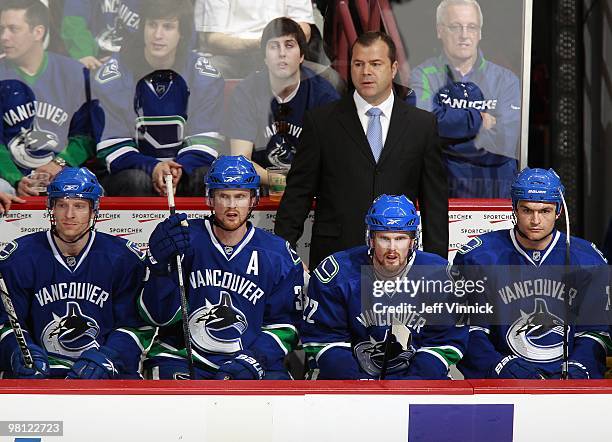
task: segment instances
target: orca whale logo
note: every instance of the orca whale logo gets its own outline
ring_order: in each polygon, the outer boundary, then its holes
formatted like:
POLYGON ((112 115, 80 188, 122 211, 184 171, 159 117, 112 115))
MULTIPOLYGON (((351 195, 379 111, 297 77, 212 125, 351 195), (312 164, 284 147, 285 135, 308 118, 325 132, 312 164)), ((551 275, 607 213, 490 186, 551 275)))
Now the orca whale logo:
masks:
POLYGON ((540 298, 536 298, 534 308, 531 313, 526 313, 521 310, 521 317, 513 323, 506 334, 506 339, 509 346, 515 354, 529 361, 543 363, 556 361, 562 359, 563 339, 563 320, 549 311, 546 301, 540 298))
POLYGON ((202 350, 209 352, 224 353, 233 353, 243 349, 241 337, 248 327, 248 323, 243 312, 234 307, 230 293, 226 291, 220 291, 220 299, 217 304, 213 304, 207 299, 204 306, 196 310, 191 316, 189 321, 189 325, 193 341, 196 346, 202 350))
MULTIPOLYGON (((386 345, 386 337, 390 330, 385 327, 371 327, 369 340, 363 341, 355 345, 354 350, 354 354, 362 369, 371 376, 379 376, 382 369, 386 345), (374 328, 377 332, 372 332, 374 328)), ((389 344, 388 353, 387 374, 389 374, 400 371, 408 367, 409 361, 413 356, 415 352, 414 348, 411 344, 411 335, 405 348, 393 337, 389 344)))
POLYGON ((100 328, 94 319, 82 313, 80 305, 77 302, 71 301, 66 304, 66 312, 64 316, 59 316, 53 312, 53 320, 47 324, 42 333, 42 341, 47 351, 71 357, 77 357, 84 351, 91 348, 99 348, 99 344, 96 340, 100 332, 100 328))
POLYGON ((48 163, 52 160, 59 146, 59 139, 55 133, 40 129, 35 122, 34 127, 29 129, 21 128, 20 133, 10 141, 8 147, 15 162, 21 167, 30 169, 34 169, 48 163))

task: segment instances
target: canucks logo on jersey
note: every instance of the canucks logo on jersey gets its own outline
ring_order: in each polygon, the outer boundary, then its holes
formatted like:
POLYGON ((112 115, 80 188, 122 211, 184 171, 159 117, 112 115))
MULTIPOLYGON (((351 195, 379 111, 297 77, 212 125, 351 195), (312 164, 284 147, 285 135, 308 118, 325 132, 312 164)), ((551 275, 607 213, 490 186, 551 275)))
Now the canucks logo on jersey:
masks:
MULTIPOLYGON (((369 326, 370 337, 369 341, 364 341, 355 345, 354 350, 354 354, 362 369, 371 376, 379 376, 383 366, 387 334, 390 330, 385 327, 369 326)), ((392 336, 388 347, 388 352, 387 373, 394 373, 406 369, 409 364, 409 361, 415 353, 415 349, 411 344, 411 334, 406 345, 402 345, 392 336)))
POLYGON ((563 320, 557 316, 550 312, 545 300, 540 298, 536 298, 534 308, 531 313, 526 313, 521 310, 521 317, 514 322, 510 327, 506 335, 506 339, 509 346, 515 354, 529 361, 545 363, 560 360, 562 356, 563 338, 563 320))
POLYGON ((205 305, 195 311, 191 316, 189 322, 189 326, 194 344, 200 349, 208 352, 223 353, 233 353, 243 349, 241 337, 248 327, 248 323, 245 314, 233 305, 230 293, 226 291, 221 291, 218 304, 213 304, 207 299, 205 305))
POLYGON ((53 320, 47 324, 42 333, 41 339, 47 351, 54 353, 76 358, 84 351, 91 348, 98 348, 99 344, 96 340, 100 332, 100 328, 94 319, 82 313, 79 303, 71 301, 66 304, 66 312, 64 316, 59 316, 53 312, 53 320))
POLYGON ((46 130, 40 129, 35 121, 32 128, 26 129, 22 127, 19 134, 9 141, 8 147, 15 162, 19 167, 30 169, 34 169, 48 163, 53 159, 54 155, 53 151, 57 151, 59 146, 59 140, 56 134, 46 130))

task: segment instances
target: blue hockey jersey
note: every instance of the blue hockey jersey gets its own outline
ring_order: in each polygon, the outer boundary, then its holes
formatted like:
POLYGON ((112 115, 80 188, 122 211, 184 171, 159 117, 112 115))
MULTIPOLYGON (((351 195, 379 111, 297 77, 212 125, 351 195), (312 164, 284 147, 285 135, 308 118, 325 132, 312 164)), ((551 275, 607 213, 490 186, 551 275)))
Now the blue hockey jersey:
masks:
POLYGON ((66 43, 67 49, 71 56, 78 59, 88 55, 96 56, 100 51, 104 53, 115 53, 119 51, 126 36, 138 30, 140 23, 140 12, 142 0, 65 0, 62 27, 62 36, 66 43))
MULTIPOLYGON (((374 277, 366 246, 359 246, 351 249, 333 254, 320 263, 309 282, 308 293, 304 301, 302 332, 302 342, 312 367, 320 370, 319 379, 378 379, 383 364, 386 333, 393 327, 394 322, 399 322, 409 329, 412 340, 406 349, 396 351, 388 359, 387 379, 446 379, 450 364, 456 364, 461 358, 467 345, 467 327, 455 325, 459 315, 449 314, 442 320, 417 310, 381 313, 380 306, 366 305, 362 301, 362 293, 373 293, 374 277)), ((435 274, 447 281, 447 261, 434 254, 417 251, 410 258, 407 278, 415 274, 421 266, 436 270, 435 274)), ((425 303, 429 304, 432 299, 443 303, 451 298, 453 294, 432 293, 425 303)))
POLYGON ((301 67, 300 73, 301 79, 295 95, 289 101, 279 104, 271 90, 268 70, 263 70, 251 74, 234 88, 224 126, 224 134, 229 138, 249 141, 255 144, 251 159, 264 168, 272 166, 290 167, 301 132, 305 111, 339 99, 339 94, 327 80, 307 68, 301 67))
POLYGON ((606 344, 609 340, 607 321, 605 317, 607 276, 608 266, 600 253, 593 244, 579 238, 571 237, 570 261, 569 272, 565 273, 565 234, 556 230, 547 250, 526 250, 517 241, 514 230, 501 230, 488 233, 474 239, 460 249, 454 259, 453 268, 458 277, 486 282, 486 290, 478 294, 474 293, 469 302, 492 305, 495 313, 491 315, 471 315, 470 320, 470 337, 468 351, 458 368, 469 378, 485 378, 491 376, 493 368, 506 356, 514 355, 534 363, 546 377, 559 378, 562 360, 564 319, 569 323, 569 358, 586 366, 592 379, 602 377, 605 366, 606 344), (566 316, 564 307, 567 301, 569 308, 566 316))
POLYGON ((69 58, 51 53, 45 53, 39 71, 33 76, 28 75, 8 60, 0 60, 0 110, 2 114, 2 131, 0 131, 0 150, 9 153, 14 166, 4 167, 0 168, 0 176, 13 184, 21 178, 20 174, 26 175, 32 170, 49 162, 68 145, 69 139, 79 136, 90 136, 89 121, 86 104, 84 68, 81 64, 69 58), (20 172, 15 176, 14 165, 20 172))
MULTIPOLYGON (((94 231, 79 257, 66 258, 60 252, 50 231, 30 234, 7 244, 0 253, 0 271, 8 288, 16 313, 29 341, 37 344, 48 352, 52 378, 63 378, 74 362, 84 350, 106 346, 112 348, 120 354, 125 371, 119 375, 137 377, 142 356, 153 336, 154 328, 143 322, 138 313, 136 298, 141 289, 145 270, 144 255, 135 244, 117 237, 94 231)), ((0 370, 10 371, 10 359, 18 344, 6 319, 6 314, 0 306, 0 323, 6 323, 0 332, 0 370)))
POLYGON ((411 75, 411 86, 415 91, 417 99, 417 107, 434 113, 438 121, 439 136, 443 139, 444 154, 449 174, 449 197, 468 198, 509 198, 510 185, 518 170, 518 144, 520 132, 521 103, 519 79, 514 73, 485 59, 481 52, 471 71, 463 76, 453 68, 447 58, 443 55, 429 59, 415 68, 411 75), (471 82, 477 85, 482 92, 482 98, 458 97, 449 97, 439 100, 437 93, 452 82, 471 82), (490 129, 483 128, 480 112, 488 113, 496 119, 496 124, 490 129))
POLYGON ((111 59, 98 70, 93 81, 93 96, 99 98, 104 116, 103 121, 99 122, 97 152, 99 158, 106 161, 107 168, 112 174, 125 169, 141 169, 151 173, 159 161, 173 159, 182 165, 185 172, 190 175, 195 168, 210 164, 217 156, 221 141, 220 130, 222 118, 224 82, 219 73, 210 63, 207 57, 191 51, 185 59, 185 66, 178 73, 180 78, 152 89, 148 83, 141 88, 136 88, 139 81, 120 58, 111 59), (137 95, 137 91, 155 95, 154 99, 143 99, 137 95))
MULTIPOLYGON (((212 232, 211 221, 207 220, 189 220, 190 240, 195 249, 193 256, 185 256, 183 262, 189 309, 189 325, 195 366, 214 373, 220 365, 231 359, 243 349, 252 351, 265 370, 283 370, 283 357, 297 345, 298 308, 303 284, 303 268, 299 257, 283 239, 248 224, 248 230, 242 241, 232 248, 221 244, 212 232)), ((151 273, 139 301, 142 316, 150 323, 160 327, 158 337, 149 354, 145 366, 153 366, 158 361, 186 357, 181 321, 181 312, 176 270, 167 276, 151 273)))

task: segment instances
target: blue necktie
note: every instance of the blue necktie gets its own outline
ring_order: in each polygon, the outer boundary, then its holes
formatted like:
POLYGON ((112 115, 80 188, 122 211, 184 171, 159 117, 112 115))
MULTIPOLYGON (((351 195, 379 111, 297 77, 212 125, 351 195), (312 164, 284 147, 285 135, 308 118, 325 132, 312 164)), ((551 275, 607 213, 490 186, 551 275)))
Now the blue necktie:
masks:
POLYGON ((382 112, 379 108, 373 107, 366 112, 366 114, 369 118, 366 134, 369 143, 376 163, 379 160, 383 146, 382 135, 382 128, 380 120, 380 116, 382 112))

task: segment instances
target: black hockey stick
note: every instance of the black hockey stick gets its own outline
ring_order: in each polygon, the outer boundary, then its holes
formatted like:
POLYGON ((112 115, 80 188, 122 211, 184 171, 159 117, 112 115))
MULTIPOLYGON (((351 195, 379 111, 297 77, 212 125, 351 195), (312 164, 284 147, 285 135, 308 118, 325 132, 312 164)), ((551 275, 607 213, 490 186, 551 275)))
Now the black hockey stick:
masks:
MULTIPOLYGON (((184 281, 181 257, 177 254, 176 261, 180 296, 182 320, 185 347, 187 355, 190 376, 191 380, 195 380, 195 372, 193 362, 193 353, 191 343, 191 337, 189 327, 189 311, 186 296, 186 291, 184 281)), ((172 175, 167 175, 164 177, 165 181, 170 214, 173 215, 176 213, 172 180, 172 175)), ((182 225, 187 225, 187 221, 182 221, 182 225)))
POLYGON ((389 359, 390 347, 392 332, 392 327, 390 326, 385 337, 383 359, 380 373, 379 380, 384 380, 387 372, 389 359))
MULTIPOLYGON (((565 296, 564 303, 565 312, 563 324, 563 357, 561 373, 561 379, 567 380, 569 377, 569 322, 569 311, 570 307, 569 302, 569 296, 565 296)), ((570 225, 566 202, 562 190, 558 190, 562 200, 566 226, 566 243, 565 258, 564 275, 565 283, 569 283, 567 276, 569 272, 570 262, 570 225)))
POLYGON ((3 279, 2 275, 0 275, 0 295, 12 329, 23 357, 26 367, 31 369, 34 365, 30 350, 25 339, 22 327, 19 322, 12 302, 9 295, 7 287, 3 279))

